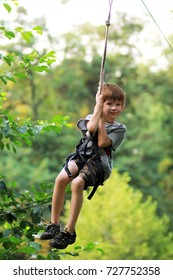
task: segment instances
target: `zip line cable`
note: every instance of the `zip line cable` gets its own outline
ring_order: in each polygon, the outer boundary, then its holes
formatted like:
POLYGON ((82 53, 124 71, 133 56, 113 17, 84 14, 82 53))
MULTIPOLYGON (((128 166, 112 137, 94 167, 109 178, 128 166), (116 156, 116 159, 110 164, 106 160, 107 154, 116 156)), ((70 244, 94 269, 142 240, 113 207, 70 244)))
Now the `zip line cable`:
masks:
POLYGON ((113 5, 113 0, 109 0, 109 7, 108 18, 105 23, 106 23, 105 41, 104 51, 103 53, 100 72, 99 86, 98 91, 100 95, 102 85, 104 81, 105 66, 106 58, 107 50, 107 46, 108 38, 109 28, 111 24, 110 21, 111 15, 112 3, 113 5))
POLYGON ((164 34, 156 21, 151 13, 143 0, 141 0, 141 1, 149 14, 152 19, 156 25, 160 32, 163 37, 167 43, 173 53, 173 48, 168 40, 164 34))
MULTIPOLYGON (((99 84, 98 88, 98 92, 99 94, 101 93, 101 89, 102 85, 104 82, 105 66, 107 51, 108 36, 109 32, 109 28, 111 24, 110 21, 111 16, 111 12, 113 1, 114 0, 109 0, 109 6, 108 17, 105 23, 106 23, 105 41, 104 49, 101 63, 100 74, 99 84)), ((173 53, 173 48, 172 46, 162 31, 160 27, 154 17, 151 13, 147 6, 143 0, 141 0, 141 1, 146 9, 148 13, 154 22, 158 29, 161 34, 171 50, 173 53)))

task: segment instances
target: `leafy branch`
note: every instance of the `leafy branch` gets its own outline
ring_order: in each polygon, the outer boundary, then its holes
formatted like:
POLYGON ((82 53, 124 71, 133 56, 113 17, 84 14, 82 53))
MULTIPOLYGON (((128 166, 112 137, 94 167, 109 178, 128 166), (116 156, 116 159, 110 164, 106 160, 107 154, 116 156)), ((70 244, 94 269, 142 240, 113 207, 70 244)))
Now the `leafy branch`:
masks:
MULTIPOLYGON (((24 121, 19 118, 13 119, 15 118, 5 111, 1 111, 0 114, 0 150, 4 150, 5 148, 10 151, 11 147, 15 153, 16 151, 16 146, 20 146, 24 144, 31 145, 32 143, 32 139, 38 134, 39 134, 51 131, 55 131, 56 133, 60 133, 62 129, 63 126, 67 126, 68 125, 69 117, 60 115, 55 116, 50 120, 38 120, 33 124, 32 125, 30 119, 24 120, 24 121)), ((4 93, 0 95, 0 100, 1 102, 3 98, 4 100, 5 93, 4 93)))

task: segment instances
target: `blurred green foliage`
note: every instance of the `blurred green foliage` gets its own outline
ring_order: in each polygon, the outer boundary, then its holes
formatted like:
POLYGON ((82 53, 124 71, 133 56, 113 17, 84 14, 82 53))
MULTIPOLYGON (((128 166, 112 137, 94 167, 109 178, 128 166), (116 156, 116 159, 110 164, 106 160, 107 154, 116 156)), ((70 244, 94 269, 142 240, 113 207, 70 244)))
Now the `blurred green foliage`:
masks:
MULTIPOLYGON (((133 189, 129 184, 130 178, 127 172, 121 175, 114 169, 110 178, 104 185, 99 187, 97 193, 93 198, 93 202, 86 200, 83 206, 79 222, 76 229, 78 234, 77 242, 73 247, 80 245, 82 249, 89 242, 95 243, 100 248, 104 250, 101 255, 100 250, 93 251, 89 254, 84 252, 76 259, 84 258, 82 259, 121 260, 127 260, 132 259, 137 260, 168 259, 172 259, 173 255, 173 236, 172 232, 169 232, 169 220, 166 215, 161 218, 157 217, 157 204, 150 195, 144 202, 141 191, 133 189)), ((66 217, 69 212, 69 202, 66 206, 66 217)))
MULTIPOLYGON (((28 258, 49 259, 57 259, 62 257, 61 253, 48 248, 46 253, 39 241, 35 241, 34 236, 39 230, 43 229, 43 224, 49 220, 51 197, 54 179, 61 168, 67 155, 72 152, 81 134, 76 128, 76 121, 93 111, 98 82, 101 59, 102 45, 104 41, 104 26, 93 26, 88 23, 75 27, 72 31, 57 37, 52 37, 46 26, 44 19, 36 19, 32 22, 27 22, 27 12, 22 7, 18 7, 18 16, 14 22, 0 22, 1 43, 0 96, 0 194, 1 198, 0 229, 0 256, 4 259, 28 258), (42 36, 46 37, 48 47, 38 48, 42 36)), ((100 189, 91 202, 90 206, 86 203, 82 212, 77 230, 78 234, 78 242, 73 248, 73 252, 66 251, 65 257, 91 258, 106 259, 122 258, 127 259, 167 259, 172 258, 173 198, 173 155, 172 142, 173 120, 172 81, 173 69, 170 58, 170 50, 166 49, 162 55, 167 60, 167 64, 162 70, 157 66, 156 61, 138 62, 142 55, 142 49, 137 49, 135 42, 143 29, 143 23, 135 18, 130 18, 123 14, 118 14, 117 23, 111 25, 109 43, 109 50, 106 63, 106 71, 105 80, 122 86, 127 94, 127 107, 118 120, 127 125, 127 135, 125 141, 114 156, 114 165, 118 170, 119 175, 115 172, 105 185, 102 193, 100 189), (131 186, 127 184, 128 179, 127 172, 131 179, 131 186), (89 217, 95 210, 97 215, 89 217), (88 228, 92 229, 89 235, 88 228)), ((9 4, 3 6, 9 14, 13 6, 9 4)))

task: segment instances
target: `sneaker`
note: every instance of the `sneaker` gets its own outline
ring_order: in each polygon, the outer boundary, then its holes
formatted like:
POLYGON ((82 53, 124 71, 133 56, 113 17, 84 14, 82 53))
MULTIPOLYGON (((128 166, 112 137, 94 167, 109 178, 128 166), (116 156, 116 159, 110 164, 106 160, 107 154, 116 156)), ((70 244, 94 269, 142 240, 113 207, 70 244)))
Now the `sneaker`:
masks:
POLYGON ((71 234, 65 230, 61 232, 56 236, 55 237, 55 238, 49 242, 50 245, 55 248, 60 249, 65 249, 67 246, 72 244, 75 243, 76 239, 76 232, 73 233, 75 234, 71 234))
POLYGON ((48 225, 47 226, 45 230, 46 231, 42 233, 40 237, 40 239, 45 240, 51 239, 53 238, 60 233, 60 226, 59 224, 57 225, 52 223, 48 225))

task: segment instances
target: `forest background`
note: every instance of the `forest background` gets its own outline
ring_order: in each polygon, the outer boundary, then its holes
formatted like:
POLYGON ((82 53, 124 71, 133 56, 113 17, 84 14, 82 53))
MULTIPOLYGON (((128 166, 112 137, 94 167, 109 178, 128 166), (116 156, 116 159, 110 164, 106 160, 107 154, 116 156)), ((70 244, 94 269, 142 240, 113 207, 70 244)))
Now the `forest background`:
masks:
MULTIPOLYGON (((1 9, 5 9, 8 14, 15 8, 17 12, 17 17, 9 22, 1 20, 1 63, 0 76, 1 82, 0 105, 0 193, 1 197, 0 208, 0 259, 146 259, 172 259, 173 255, 173 183, 172 134, 173 128, 172 93, 173 79, 172 52, 169 47, 161 51, 161 62, 164 57, 165 64, 157 62, 153 59, 147 60, 141 60, 145 46, 138 48, 136 43, 145 26, 141 19, 118 13, 117 21, 111 24, 109 40, 109 52, 107 57, 105 81, 116 83, 124 89, 127 94, 127 102, 126 109, 118 120, 127 126, 127 136, 121 147, 114 156, 114 170, 110 179, 99 190, 91 201, 85 200, 77 228, 78 238, 76 244, 69 249, 62 252, 50 249, 45 242, 39 242, 38 235, 49 220, 52 191, 55 177, 62 166, 67 155, 72 152, 81 135, 76 126, 77 120, 92 112, 95 102, 95 95, 97 90, 104 37, 105 26, 93 26, 89 23, 76 26, 70 31, 56 37, 52 36, 48 29, 44 18, 37 18, 31 22, 27 22, 27 11, 15 1, 2 1, 1 9)), ((68 188, 66 196, 67 200, 64 206, 62 225, 65 220, 69 210, 70 188, 68 188)), ((153 44, 159 46, 160 42, 156 36, 153 44)), ((172 42, 173 35, 168 39, 172 42)))

